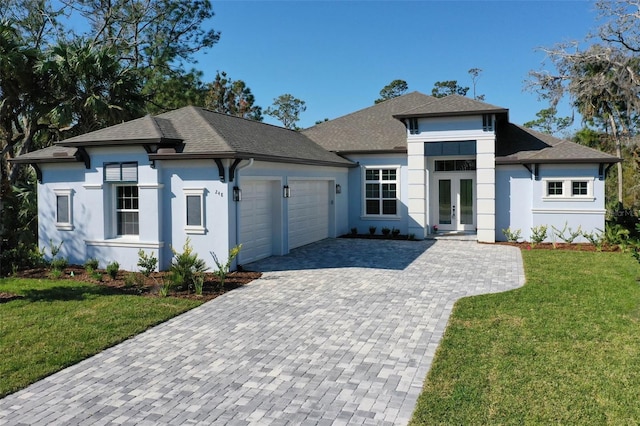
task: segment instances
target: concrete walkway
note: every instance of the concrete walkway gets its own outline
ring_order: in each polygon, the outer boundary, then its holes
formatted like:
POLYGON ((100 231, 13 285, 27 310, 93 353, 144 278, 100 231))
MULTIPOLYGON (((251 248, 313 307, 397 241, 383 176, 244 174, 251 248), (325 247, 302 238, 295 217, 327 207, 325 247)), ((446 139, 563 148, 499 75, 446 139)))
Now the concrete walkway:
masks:
POLYGON ((298 249, 288 256, 271 258, 249 265, 253 269, 265 271, 263 278, 221 297, 0 400, 0 424, 76 425, 131 424, 276 425, 280 424, 331 425, 348 424, 405 425, 410 418, 455 300, 463 296, 508 290, 524 284, 521 256, 517 248, 464 241, 393 241, 340 239, 327 240, 298 249))

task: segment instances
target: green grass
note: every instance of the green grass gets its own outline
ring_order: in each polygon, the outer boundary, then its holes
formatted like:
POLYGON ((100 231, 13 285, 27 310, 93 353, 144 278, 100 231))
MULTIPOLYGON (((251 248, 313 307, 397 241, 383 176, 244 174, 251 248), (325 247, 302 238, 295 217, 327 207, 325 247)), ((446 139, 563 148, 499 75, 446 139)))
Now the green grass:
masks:
POLYGON ((411 424, 637 424, 640 419, 640 287, 637 279, 640 275, 640 266, 629 254, 534 250, 522 252, 527 282, 523 288, 500 294, 478 296, 462 299, 456 303, 445 334, 428 375, 411 424))
POLYGON ((75 363, 196 306, 202 302, 172 298, 153 298, 118 294, 105 287, 71 281, 19 279, 8 278, 0 280, 0 291, 23 295, 23 299, 11 301, 0 305, 0 397, 16 391, 50 374, 75 363))

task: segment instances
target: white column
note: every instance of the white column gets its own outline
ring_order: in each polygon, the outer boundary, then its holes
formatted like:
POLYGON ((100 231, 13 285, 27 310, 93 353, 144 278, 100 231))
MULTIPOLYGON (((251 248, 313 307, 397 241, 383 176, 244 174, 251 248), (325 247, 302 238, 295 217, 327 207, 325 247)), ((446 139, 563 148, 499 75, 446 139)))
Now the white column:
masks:
POLYGON ((425 238, 428 232, 426 225, 426 159, 424 149, 424 141, 408 141, 408 212, 409 216, 408 231, 409 234, 414 234, 416 238, 421 239, 425 238))
POLYGON ((482 138, 478 138, 476 148, 477 153, 476 160, 477 169, 476 173, 477 199, 477 238, 479 242, 495 242, 495 136, 492 132, 489 137, 482 138))

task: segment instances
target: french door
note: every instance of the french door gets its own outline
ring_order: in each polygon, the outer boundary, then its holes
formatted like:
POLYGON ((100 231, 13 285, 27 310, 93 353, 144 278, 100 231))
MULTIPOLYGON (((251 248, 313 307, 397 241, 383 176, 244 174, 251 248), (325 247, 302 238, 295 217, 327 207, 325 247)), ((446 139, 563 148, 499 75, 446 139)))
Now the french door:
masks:
POLYGON ((453 231, 472 231, 476 229, 475 176, 466 174, 457 176, 453 175, 438 177, 436 186, 437 194, 437 206, 436 219, 438 230, 453 231))

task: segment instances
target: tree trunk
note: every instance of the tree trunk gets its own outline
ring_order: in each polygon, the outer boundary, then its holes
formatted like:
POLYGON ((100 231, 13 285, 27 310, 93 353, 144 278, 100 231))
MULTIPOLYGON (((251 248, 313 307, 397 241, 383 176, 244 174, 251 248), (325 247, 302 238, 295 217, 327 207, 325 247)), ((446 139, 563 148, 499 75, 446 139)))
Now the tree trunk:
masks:
MULTIPOLYGON (((616 152, 616 156, 621 159, 622 159, 621 143, 620 136, 618 132, 616 123, 613 114, 609 114, 609 118, 614 139, 615 143, 616 152)), ((618 200, 619 206, 623 206, 623 180, 622 173, 623 171, 622 162, 618 162, 617 165, 618 178, 617 176, 618 184, 618 200)))

